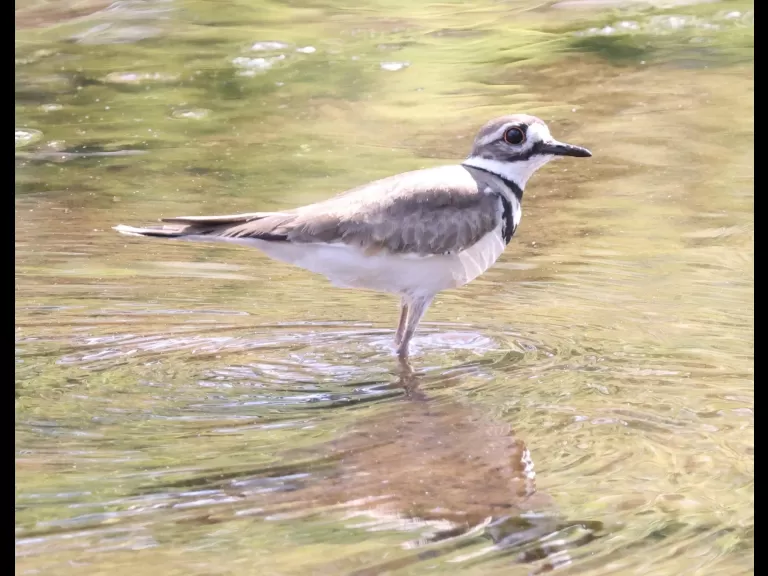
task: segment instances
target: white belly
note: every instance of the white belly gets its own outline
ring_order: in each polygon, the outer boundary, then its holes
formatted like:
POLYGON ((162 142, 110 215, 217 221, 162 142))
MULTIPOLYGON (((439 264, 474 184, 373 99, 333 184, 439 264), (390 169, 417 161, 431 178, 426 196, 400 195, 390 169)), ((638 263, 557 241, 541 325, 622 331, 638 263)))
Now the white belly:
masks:
POLYGON ((456 254, 423 256, 396 254, 384 252, 366 255, 362 249, 342 244, 297 244, 256 240, 243 240, 236 242, 260 249, 272 258, 289 263, 325 276, 336 286, 350 288, 360 288, 399 294, 417 295, 421 294, 432 295, 442 290, 461 286, 471 281, 487 270, 498 258, 505 248, 500 226, 468 249, 456 254))

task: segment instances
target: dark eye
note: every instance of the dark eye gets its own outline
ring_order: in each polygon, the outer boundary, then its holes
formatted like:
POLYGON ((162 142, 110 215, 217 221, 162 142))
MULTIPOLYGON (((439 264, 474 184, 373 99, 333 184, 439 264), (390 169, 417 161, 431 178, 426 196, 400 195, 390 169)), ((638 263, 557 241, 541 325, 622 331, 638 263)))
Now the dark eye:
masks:
POLYGON ((525 135, 520 128, 509 128, 504 134, 504 140, 508 143, 514 145, 518 145, 522 144, 525 140, 525 135))

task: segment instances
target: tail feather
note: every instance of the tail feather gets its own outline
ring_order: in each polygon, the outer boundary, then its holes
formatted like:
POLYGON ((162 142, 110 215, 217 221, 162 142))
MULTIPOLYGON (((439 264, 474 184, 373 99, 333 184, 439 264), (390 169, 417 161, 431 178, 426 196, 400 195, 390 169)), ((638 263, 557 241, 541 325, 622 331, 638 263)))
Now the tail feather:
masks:
POLYGON ((286 241, 288 237, 282 226, 294 216, 290 214, 277 212, 262 212, 245 214, 214 216, 192 216, 165 218, 160 221, 167 223, 158 226, 140 227, 127 226, 121 224, 112 228, 123 235, 165 238, 181 238, 195 240, 222 241, 234 241, 252 239, 271 241, 286 241))
POLYGON ((173 238, 183 236, 187 226, 176 227, 166 226, 148 227, 142 228, 124 225, 121 224, 113 227, 113 229, 122 234, 132 236, 147 236, 154 237, 173 238))

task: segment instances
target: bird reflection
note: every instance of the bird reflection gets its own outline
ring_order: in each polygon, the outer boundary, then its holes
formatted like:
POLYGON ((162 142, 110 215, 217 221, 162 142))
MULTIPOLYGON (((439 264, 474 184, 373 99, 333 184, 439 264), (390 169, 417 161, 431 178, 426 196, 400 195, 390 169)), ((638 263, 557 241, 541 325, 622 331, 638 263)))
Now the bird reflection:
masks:
POLYGON ((330 443, 329 449, 341 466, 330 480, 339 494, 376 501, 376 509, 416 518, 455 521, 470 528, 483 522, 490 516, 501 516, 511 512, 546 508, 550 503, 549 498, 536 492, 533 461, 525 443, 515 435, 509 424, 489 419, 487 408, 463 404, 446 395, 431 398, 422 387, 423 379, 407 360, 400 360, 396 383, 404 392, 400 398, 383 410, 379 408, 360 420, 340 438, 330 443))
MULTIPOLYGON (((487 408, 460 402, 451 394, 430 396, 422 387, 424 379, 406 359, 399 362, 396 382, 405 394, 385 411, 378 410, 363 418, 340 439, 331 443, 330 449, 339 466, 317 486, 316 504, 345 501, 349 517, 370 528, 422 529, 420 537, 406 545, 415 550, 440 541, 440 551, 430 548, 429 555, 453 553, 467 545, 466 538, 481 537, 491 542, 473 555, 505 550, 516 553, 520 562, 536 562, 540 570, 548 570, 570 563, 567 545, 591 539, 595 526, 585 528, 583 523, 563 523, 558 519, 552 499, 536 490, 534 464, 525 442, 515 434, 510 425, 489 417, 487 408), (556 545, 549 536, 557 532, 556 545)), ((412 556, 404 557, 354 573, 360 576, 396 569, 424 559, 421 551, 412 556)))
MULTIPOLYGON (((401 360, 394 375, 396 384, 404 393, 389 397, 389 402, 363 405, 356 411, 354 424, 341 431, 336 439, 304 450, 294 449, 281 454, 284 465, 219 478, 216 485, 197 485, 208 489, 217 487, 246 501, 244 506, 266 516, 295 518, 320 512, 339 515, 346 524, 358 529, 412 531, 418 535, 403 545, 410 552, 398 554, 396 559, 354 573, 360 576, 385 572, 438 556, 452 554, 451 561, 490 553, 513 554, 517 561, 534 564, 538 570, 547 570, 570 563, 568 548, 592 540, 600 525, 561 520, 551 499, 537 490, 534 462, 526 444, 507 423, 490 417, 488 408, 465 400, 450 389, 429 390, 429 379, 415 370, 407 360, 401 360), (462 551, 471 545, 472 553, 462 551)), ((317 573, 348 573, 349 564, 335 566, 321 561, 317 573)))

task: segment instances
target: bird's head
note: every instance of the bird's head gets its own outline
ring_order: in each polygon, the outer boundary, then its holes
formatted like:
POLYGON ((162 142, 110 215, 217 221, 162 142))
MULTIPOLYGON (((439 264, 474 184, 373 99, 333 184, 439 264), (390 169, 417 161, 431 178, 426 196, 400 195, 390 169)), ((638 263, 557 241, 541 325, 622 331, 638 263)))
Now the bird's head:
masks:
POLYGON ((591 157, 591 152, 585 148, 557 141, 552 137, 546 124, 538 118, 530 115, 519 114, 506 116, 491 120, 482 127, 475 138, 470 156, 463 163, 464 165, 479 168, 499 175, 513 182, 523 189, 528 180, 537 169, 558 156, 591 157))

